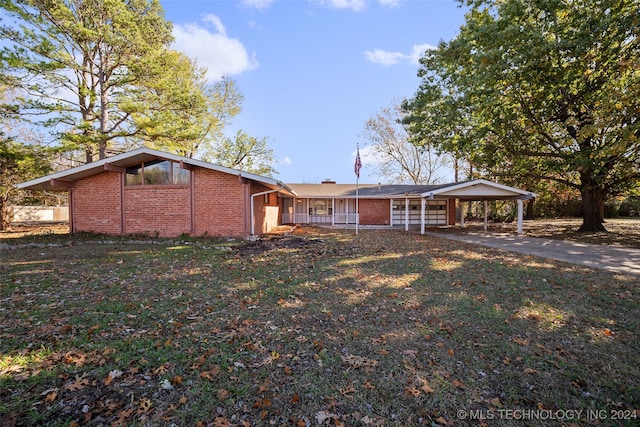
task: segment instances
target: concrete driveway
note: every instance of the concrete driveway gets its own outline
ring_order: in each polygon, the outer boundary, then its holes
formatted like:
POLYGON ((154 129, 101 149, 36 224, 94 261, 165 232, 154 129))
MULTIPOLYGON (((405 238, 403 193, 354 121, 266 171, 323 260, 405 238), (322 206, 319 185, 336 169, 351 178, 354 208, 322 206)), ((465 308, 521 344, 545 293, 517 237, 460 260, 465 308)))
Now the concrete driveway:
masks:
POLYGON ((427 234, 438 237, 526 254, 547 258, 594 268, 604 269, 626 274, 640 275, 640 249, 624 248, 551 239, 538 238, 502 233, 471 232, 458 234, 448 233, 428 232, 427 234))

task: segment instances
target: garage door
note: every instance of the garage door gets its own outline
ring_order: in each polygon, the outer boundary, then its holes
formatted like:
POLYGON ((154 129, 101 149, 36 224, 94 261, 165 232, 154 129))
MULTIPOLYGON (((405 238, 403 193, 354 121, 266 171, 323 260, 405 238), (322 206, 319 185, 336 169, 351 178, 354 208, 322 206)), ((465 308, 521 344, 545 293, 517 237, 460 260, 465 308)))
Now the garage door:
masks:
MULTIPOLYGON (((447 225, 447 200, 427 200, 425 208, 425 225, 447 225)), ((409 225, 421 225, 421 207, 420 200, 411 200, 409 206, 409 225)), ((406 217, 405 203, 402 201, 396 204, 394 200, 393 213, 393 223, 396 225, 405 225, 405 215, 406 217)))

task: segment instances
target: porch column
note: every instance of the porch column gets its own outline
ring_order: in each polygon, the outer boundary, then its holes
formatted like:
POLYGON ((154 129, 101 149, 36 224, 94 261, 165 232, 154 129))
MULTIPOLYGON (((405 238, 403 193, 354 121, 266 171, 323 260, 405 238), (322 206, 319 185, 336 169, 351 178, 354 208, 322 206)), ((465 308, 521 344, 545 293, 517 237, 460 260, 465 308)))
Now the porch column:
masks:
POLYGON ((335 198, 332 198, 332 226, 336 225, 335 224, 335 198))
POLYGON ((464 207, 461 199, 458 199, 459 201, 460 210, 461 214, 461 220, 460 222, 461 228, 465 228, 465 216, 464 207))
POLYGON ((407 198, 405 198, 405 231, 408 231, 409 229, 409 199, 407 198))
POLYGON ((518 198, 517 203, 517 233, 522 235, 523 231, 523 200, 518 198))
POLYGON ((390 226, 393 227, 393 210, 394 202, 393 198, 391 199, 390 200, 390 226))
POLYGON ((421 234, 425 234, 425 222, 426 200, 423 196, 421 199, 421 234))
POLYGON ((483 204, 484 206, 484 223, 483 227, 484 231, 487 231, 488 215, 488 201, 486 200, 485 199, 483 204))

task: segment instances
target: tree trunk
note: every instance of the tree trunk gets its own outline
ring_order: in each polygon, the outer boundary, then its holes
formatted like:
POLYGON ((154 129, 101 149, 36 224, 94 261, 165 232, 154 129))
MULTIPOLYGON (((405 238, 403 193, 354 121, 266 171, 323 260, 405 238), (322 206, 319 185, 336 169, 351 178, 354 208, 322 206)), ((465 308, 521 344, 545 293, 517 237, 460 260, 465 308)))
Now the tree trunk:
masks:
POLYGON ((529 199, 526 204, 526 208, 525 219, 534 219, 535 215, 534 205, 535 199, 529 199))
POLYGON ((599 188, 590 187, 582 190, 582 201, 583 223, 578 232, 605 232, 607 231, 603 224, 603 220, 602 215, 604 203, 604 196, 603 191, 599 188))
POLYGON ((11 230, 11 222, 9 206, 8 202, 8 198, 0 197, 0 230, 11 230))

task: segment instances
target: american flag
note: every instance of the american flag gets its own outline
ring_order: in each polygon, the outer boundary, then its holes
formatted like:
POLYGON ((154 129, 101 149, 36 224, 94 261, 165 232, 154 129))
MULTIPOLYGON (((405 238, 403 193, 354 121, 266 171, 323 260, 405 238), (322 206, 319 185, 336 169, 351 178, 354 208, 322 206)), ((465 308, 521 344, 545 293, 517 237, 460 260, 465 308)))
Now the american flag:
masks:
POLYGON ((360 175, 360 170, 362 166, 362 165, 359 153, 359 148, 358 146, 355 162, 354 169, 356 175, 358 179, 360 175))

